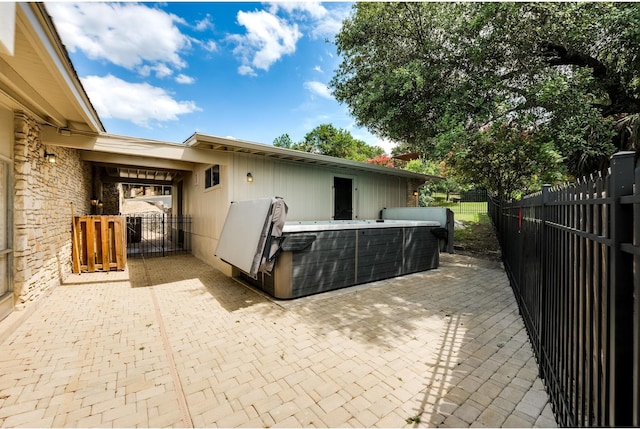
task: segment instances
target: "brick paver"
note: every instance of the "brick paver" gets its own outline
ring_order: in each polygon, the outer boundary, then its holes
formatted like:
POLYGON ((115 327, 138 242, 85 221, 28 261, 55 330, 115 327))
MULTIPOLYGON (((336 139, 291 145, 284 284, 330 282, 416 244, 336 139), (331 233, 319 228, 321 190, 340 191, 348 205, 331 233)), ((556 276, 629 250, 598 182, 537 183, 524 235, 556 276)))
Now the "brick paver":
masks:
MULTIPOLYGON (((495 264, 459 255, 442 255, 439 269, 290 301, 273 301, 189 256, 129 261, 128 271, 74 275, 58 288, 0 345, 0 425, 4 427, 30 426, 49 427, 205 427, 547 427, 556 425, 504 270, 495 264)), ((9 325, 0 321, 0 331, 9 325)))

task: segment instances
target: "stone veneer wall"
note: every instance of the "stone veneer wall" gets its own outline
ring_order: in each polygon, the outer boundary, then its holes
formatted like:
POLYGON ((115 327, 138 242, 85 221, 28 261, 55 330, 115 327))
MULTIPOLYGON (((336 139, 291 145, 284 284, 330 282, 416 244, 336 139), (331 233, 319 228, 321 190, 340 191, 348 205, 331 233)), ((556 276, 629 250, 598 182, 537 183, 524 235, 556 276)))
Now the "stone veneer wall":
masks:
POLYGON ((409 179, 407 187, 407 207, 417 207, 417 203, 418 199, 414 194, 414 193, 423 182, 415 179, 409 179))
POLYGON ((120 211, 121 185, 114 183, 103 183, 102 186, 101 198, 103 202, 102 214, 107 215, 118 215, 120 211))
POLYGON ((70 202, 74 203, 75 215, 88 214, 90 209, 91 177, 91 169, 89 164, 81 160, 79 151, 74 149, 46 146, 41 143, 39 126, 32 118, 21 112, 16 112, 14 119, 15 140, 14 153, 14 292, 17 309, 23 308, 31 302, 37 301, 52 288, 59 285, 66 276, 71 273, 71 211, 70 202), (57 159, 55 164, 47 163, 43 156, 45 148, 47 152, 54 153, 57 159))

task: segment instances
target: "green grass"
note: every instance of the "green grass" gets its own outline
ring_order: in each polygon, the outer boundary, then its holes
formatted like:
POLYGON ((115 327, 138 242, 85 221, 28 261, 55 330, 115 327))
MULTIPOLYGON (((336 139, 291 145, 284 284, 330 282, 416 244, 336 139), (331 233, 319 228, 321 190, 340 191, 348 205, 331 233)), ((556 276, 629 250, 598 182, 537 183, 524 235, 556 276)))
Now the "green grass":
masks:
POLYGON ((429 205, 431 206, 444 207, 448 208, 453 212, 456 219, 476 222, 480 221, 478 216, 482 214, 486 215, 488 206, 487 207, 487 202, 462 202, 458 203, 448 202, 434 202, 429 205))
POLYGON ((476 223, 481 222, 481 221, 483 217, 487 217, 488 218, 487 214, 473 213, 455 213, 454 211, 454 219, 457 220, 467 223, 468 222, 472 223, 476 223))
POLYGON ((460 198, 460 196, 456 194, 450 194, 449 201, 446 201, 446 194, 442 193, 434 193, 430 195, 434 198, 434 201, 430 203, 431 206, 446 207, 451 209, 455 214, 470 213, 487 213, 487 202, 453 202, 454 198, 460 198))
POLYGON ((454 218, 464 223, 465 228, 456 228, 454 231, 454 243, 456 248, 479 257, 494 260, 499 260, 500 254, 500 248, 495 235, 491 221, 488 215, 484 214, 471 214, 467 215, 456 215, 454 218))

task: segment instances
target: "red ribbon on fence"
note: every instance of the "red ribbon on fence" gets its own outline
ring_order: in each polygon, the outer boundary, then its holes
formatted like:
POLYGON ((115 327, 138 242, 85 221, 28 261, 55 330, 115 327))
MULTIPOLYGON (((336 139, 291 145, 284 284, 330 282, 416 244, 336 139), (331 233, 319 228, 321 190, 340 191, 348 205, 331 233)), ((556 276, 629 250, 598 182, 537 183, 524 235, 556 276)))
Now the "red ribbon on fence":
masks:
POLYGON ((522 210, 522 206, 519 207, 518 216, 518 229, 521 230, 522 226, 523 214, 522 210))

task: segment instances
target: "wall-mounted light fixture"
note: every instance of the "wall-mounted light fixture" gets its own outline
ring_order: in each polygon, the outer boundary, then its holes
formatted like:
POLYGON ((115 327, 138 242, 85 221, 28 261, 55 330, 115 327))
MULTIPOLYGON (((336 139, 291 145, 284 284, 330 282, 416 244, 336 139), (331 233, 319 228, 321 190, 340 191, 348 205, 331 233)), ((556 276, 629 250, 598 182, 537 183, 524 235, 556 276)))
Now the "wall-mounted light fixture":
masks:
POLYGON ((92 209, 92 214, 97 214, 97 209, 100 202, 100 201, 96 196, 92 197, 90 201, 91 201, 92 209))
POLYGON ((44 158, 48 163, 55 164, 57 160, 57 158, 55 154, 46 152, 46 149, 44 153, 44 158))
POLYGON ((246 179, 248 183, 253 182, 253 177, 251 173, 249 171, 246 176, 246 179))
POLYGON ((413 193, 414 196, 418 196, 418 190, 414 190, 413 193))

